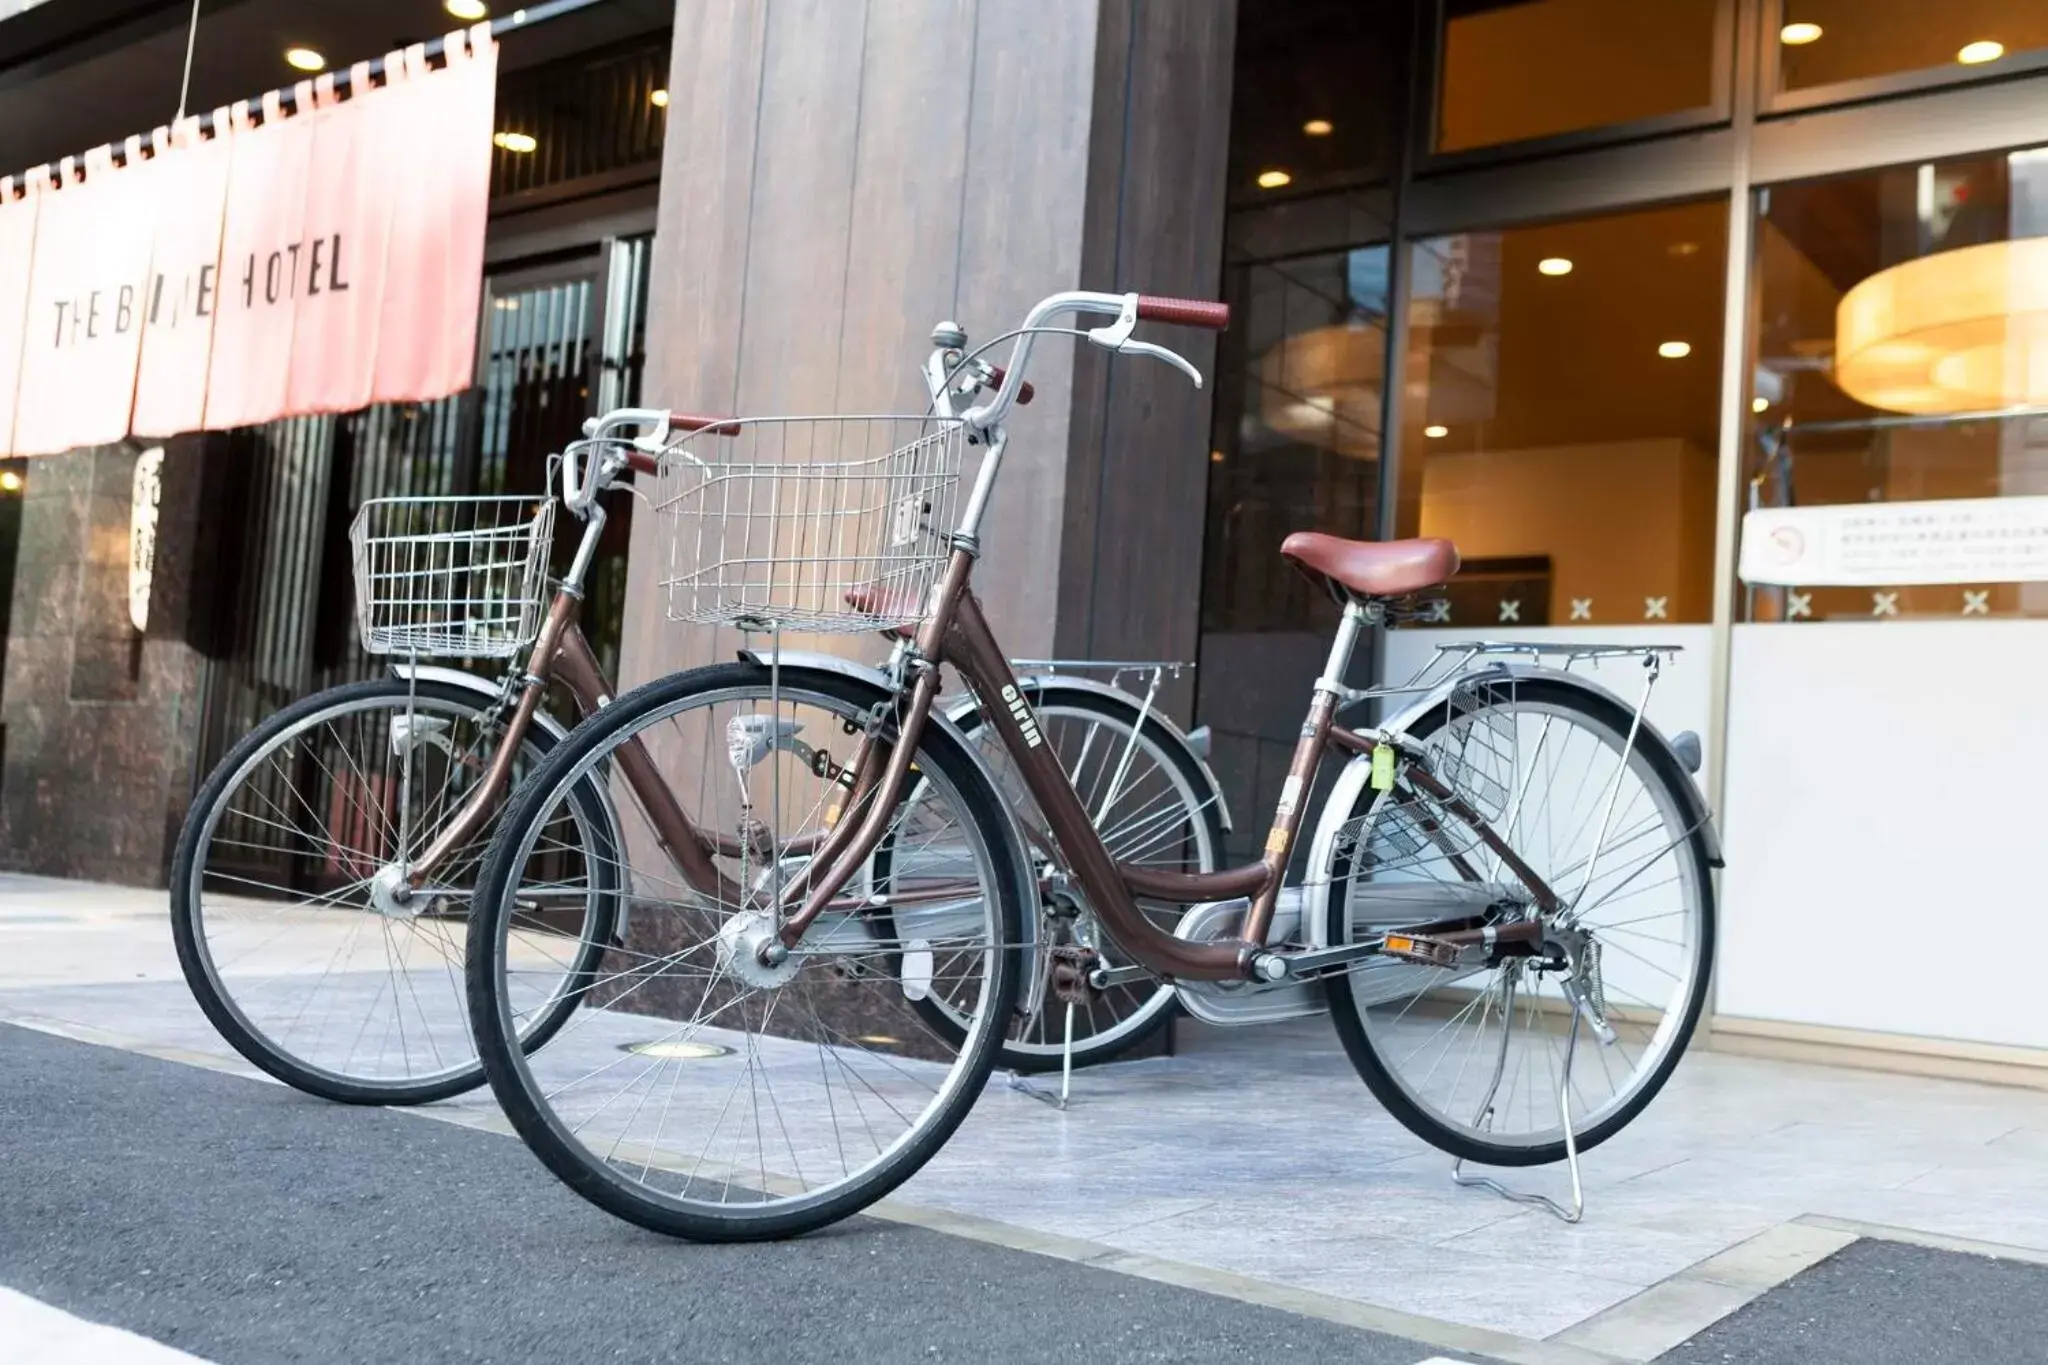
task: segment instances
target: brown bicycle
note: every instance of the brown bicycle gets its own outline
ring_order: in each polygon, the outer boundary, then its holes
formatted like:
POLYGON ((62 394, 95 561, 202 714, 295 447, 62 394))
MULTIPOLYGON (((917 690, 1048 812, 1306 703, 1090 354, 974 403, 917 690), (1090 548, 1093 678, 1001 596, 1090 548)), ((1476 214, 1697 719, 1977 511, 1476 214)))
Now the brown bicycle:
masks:
MULTIPOLYGON (((562 576, 550 579, 554 497, 444 496, 370 499, 351 527, 359 631, 366 653, 391 660, 392 675, 326 689, 282 708, 238 742, 199 788, 181 832, 170 884, 172 932, 190 990, 220 1034, 256 1066, 303 1091, 345 1103, 412 1104, 447 1098, 483 1082, 462 996, 463 926, 488 832, 507 795, 568 733, 541 701, 553 686, 576 717, 609 705, 613 689, 577 623, 585 578, 606 521, 600 496, 630 475, 651 479, 668 434, 705 428, 709 420, 629 408, 595 420, 560 459, 560 505, 583 525, 562 576), (420 660, 477 660, 474 671, 420 660)), ((631 927, 620 880, 621 806, 649 801, 693 885, 719 892, 719 862, 745 853, 735 836, 691 827, 639 745, 624 745, 611 772, 578 783, 539 844, 561 891, 528 895, 508 933, 547 1007, 526 1013, 521 1046, 537 1049, 563 1025, 580 997, 563 984, 584 978, 631 927)), ((1025 683, 1118 856, 1158 868, 1218 867, 1224 818, 1220 793, 1194 742, 1138 694, 1055 670, 1025 683)), ((1134 983, 1091 999, 1080 1011, 1022 1011, 1001 1044, 1003 1065, 1023 1071, 1113 1057, 1164 1024, 1174 993, 1134 983)), ((957 348, 938 374, 947 405, 999 382, 993 366, 963 366, 957 348)), ((987 743, 979 711, 969 698, 947 707, 945 721, 987 743)), ((955 1026, 939 1002, 926 1002, 931 1027, 955 1026)))
MULTIPOLYGON (((618 698, 557 745, 515 797, 488 850, 468 928, 469 1003, 492 1087, 524 1140, 557 1175, 601 1207, 649 1228, 705 1241, 788 1236, 841 1219, 888 1193, 938 1151, 976 1102, 1017 1013, 1158 979, 1227 1021, 1255 1022, 1320 996, 1372 1094, 1417 1135, 1456 1156, 1509 1166, 1561 1161, 1606 1139, 1638 1115, 1677 1065, 1701 1009, 1713 947, 1713 831, 1685 760, 1643 713, 1585 676, 1485 646, 1467 647, 1374 729, 1337 725, 1338 709, 1373 695, 1344 681, 1358 639, 1458 568, 1448 541, 1372 545, 1305 533, 1283 551, 1340 603, 1340 621, 1258 862, 1208 873, 1120 862, 1015 677, 970 586, 983 514, 1004 461, 1007 416, 1038 337, 1052 332, 1199 373, 1181 356, 1133 336, 1139 321, 1223 328, 1223 304, 1073 291, 1044 299, 1024 321, 996 396, 955 416, 732 419, 663 453, 654 497, 671 557, 661 585, 678 626, 737 625, 765 643, 740 661, 674 673, 618 698), (513 930, 530 907, 592 890, 550 864, 547 830, 627 752, 650 754, 675 802, 624 828, 606 881, 631 906, 631 929, 587 973, 529 972, 513 930), (882 680, 790 651, 804 636, 880 628, 913 630, 882 680), (964 679, 1000 742, 1000 771, 946 722, 938 705, 948 668, 964 679), (527 1055, 519 1040, 568 994, 584 1005, 545 1053, 527 1055), (714 880, 678 847, 686 824, 719 835, 714 880), (1301 881, 1284 883, 1313 795, 1326 790, 1301 881), (1048 945, 1039 905, 1061 908, 1068 931, 1048 945), (1091 312, 1114 320, 1090 330, 1053 322, 1091 312), (969 457, 980 465, 954 516, 969 457)), ((1663 650, 1581 650, 1643 660, 1646 702, 1663 650)))

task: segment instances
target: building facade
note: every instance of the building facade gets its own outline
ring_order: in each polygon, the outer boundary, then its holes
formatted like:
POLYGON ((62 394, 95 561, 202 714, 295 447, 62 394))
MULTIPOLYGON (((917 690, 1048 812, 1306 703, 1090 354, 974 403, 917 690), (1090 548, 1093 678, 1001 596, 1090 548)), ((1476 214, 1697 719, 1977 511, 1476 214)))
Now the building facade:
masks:
MULTIPOLYGON (((705 412, 887 411, 922 401, 913 368, 940 319, 992 337, 1053 289, 1080 287, 1228 298, 1236 320, 1221 340, 1176 336, 1214 383, 1197 393, 1169 372, 1057 343, 1041 347, 979 579, 1006 642, 1028 654, 1196 660, 1175 706, 1216 733, 1215 760, 1252 840, 1277 792, 1332 612, 1276 555, 1287 532, 1453 536, 1466 557, 1443 622, 1389 631, 1360 669, 1396 684, 1446 643, 1474 636, 1683 644, 1652 697, 1653 718, 1706 739, 1702 781, 1725 831, 1714 1045, 2027 1080, 2048 1077, 2048 1041, 2016 954, 1929 954, 1925 930, 2028 885, 2047 735, 2022 681, 2048 652, 2048 588, 2023 580, 1777 583, 1740 577, 1746 513, 1945 502, 1976 516, 2048 491, 2048 340, 2033 350, 2048 289, 2029 244, 2048 230, 2048 10, 2010 0, 1285 0, 602 0, 508 35, 498 125, 529 137, 498 155, 478 387, 448 403, 187 439, 164 453, 147 623, 126 615, 138 449, 108 448, 7 467, 21 487, 0 494, 0 546, 16 526, 0 724, 0 863, 67 875, 158 881, 187 792, 242 727, 295 693, 371 666, 352 651, 340 528, 361 496, 416 487, 516 487, 581 416, 629 397, 705 412), (1887 299, 1878 347, 1844 351, 1844 298, 1887 299), (1912 318, 1964 293, 1963 261, 1996 261, 1969 317, 1912 318)), ((0 21, 1 164, 39 160, 154 124, 168 109, 87 98, 129 74, 181 65, 183 6, 53 0, 0 21)), ((343 62, 449 26, 434 0, 375 0, 343 25, 286 0, 243 0, 202 21, 193 105, 278 84, 281 40, 322 42, 343 62)), ((665 628, 651 526, 623 518, 592 620, 630 681, 725 649, 665 628)))

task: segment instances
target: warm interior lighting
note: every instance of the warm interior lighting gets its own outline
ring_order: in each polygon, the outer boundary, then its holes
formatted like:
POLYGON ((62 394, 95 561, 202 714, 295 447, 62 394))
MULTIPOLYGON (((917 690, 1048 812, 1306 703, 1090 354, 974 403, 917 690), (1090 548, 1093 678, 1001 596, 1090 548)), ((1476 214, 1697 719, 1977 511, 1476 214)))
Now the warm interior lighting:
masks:
POLYGON ((1548 257, 1539 261, 1537 268, 1541 274, 1548 276, 1561 276, 1570 274, 1575 265, 1570 259, 1561 257, 1548 257))
POLYGON ((1753 413, 1760 414, 1768 410, 1770 403, 1766 398, 1759 396, 1752 399, 1751 405, 1753 413))
POLYGON ((731 1049, 720 1045, 695 1041, 674 1040, 644 1042, 624 1045, 623 1050, 636 1055, 666 1060, 707 1060, 730 1055, 731 1049))
POLYGON ((1440 439, 1448 435, 1448 427, 1440 424, 1432 424, 1425 427, 1423 431, 1424 436, 1430 439, 1440 439))
POLYGON ((1679 258, 1686 258, 1697 254, 1700 248, 1698 243, 1687 240, 1681 240, 1671 244, 1668 249, 1670 255, 1679 258))
POLYGON ((1989 39, 1974 41, 1964 46, 1957 54, 1957 62, 1964 64, 1982 64, 1997 60, 2004 55, 2005 49, 2002 43, 1989 39))
POLYGON ((1809 44, 1816 41, 1823 36, 1823 29, 1819 24, 1810 22, 1793 22, 1782 26, 1780 33, 1780 43, 1793 46, 1809 44))
POLYGON ((1224 462, 1226 457, 1222 450, 1212 450, 1210 460, 1211 464, 1220 464, 1224 462))
POLYGON ((658 88, 651 91, 649 98, 651 104, 658 108, 666 108, 669 104, 669 92, 664 88, 658 88))
POLYGON ((0 492, 15 493, 21 491, 24 485, 23 479, 19 473, 10 470, 0 472, 0 492))
POLYGON ((444 9, 450 16, 463 21, 478 21, 488 16, 488 7, 484 0, 444 0, 444 9))
POLYGON ((1834 363, 1834 382, 1855 399, 1883 410, 1917 414, 1968 412, 2048 402, 2048 238, 2030 238, 1961 248, 1902 263, 1867 277, 1844 295, 1837 309, 1834 363))
POLYGON ((1256 179, 1258 186, 1264 189, 1275 189, 1283 187, 1291 183, 1292 177, 1287 171, 1275 168, 1260 172, 1256 179))
POLYGON ((537 147, 537 140, 530 134, 512 131, 499 131, 492 136, 494 145, 504 150, 518 154, 526 154, 534 152, 537 147))
POLYGON ((1304 134, 1313 137, 1329 136, 1333 131, 1333 125, 1328 119, 1316 118, 1305 122, 1303 126, 1304 134))
POLYGON ((288 65, 298 70, 308 72, 317 72, 325 69, 327 62, 323 54, 308 47, 297 46, 286 49, 284 59, 288 65))
POLYGON ((1690 354, 1692 348, 1688 342, 1680 340, 1672 340, 1660 343, 1657 350, 1659 356, 1668 359, 1684 358, 1690 354))

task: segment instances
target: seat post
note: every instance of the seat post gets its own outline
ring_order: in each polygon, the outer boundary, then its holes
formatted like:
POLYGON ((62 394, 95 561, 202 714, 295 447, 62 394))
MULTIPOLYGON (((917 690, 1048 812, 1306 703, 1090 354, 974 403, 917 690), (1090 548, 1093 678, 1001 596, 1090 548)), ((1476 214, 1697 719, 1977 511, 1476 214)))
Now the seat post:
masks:
POLYGON ((1314 692, 1340 698, 1350 691, 1344 680, 1354 653, 1359 635, 1365 626, 1374 622, 1380 614, 1376 604, 1369 606, 1347 595, 1338 627, 1322 674, 1314 683, 1314 692))

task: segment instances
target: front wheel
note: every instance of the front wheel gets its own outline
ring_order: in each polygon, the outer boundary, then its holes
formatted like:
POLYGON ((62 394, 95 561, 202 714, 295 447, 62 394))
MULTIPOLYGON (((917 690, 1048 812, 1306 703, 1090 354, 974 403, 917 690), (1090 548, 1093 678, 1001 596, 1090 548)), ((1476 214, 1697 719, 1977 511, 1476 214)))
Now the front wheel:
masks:
MULTIPOLYGON (((1564 902, 1548 933, 1563 949, 1544 956, 1504 956, 1493 966, 1447 968, 1379 956, 1327 981, 1331 1016, 1351 1061, 1379 1101, 1414 1134, 1456 1156, 1500 1167, 1562 1161, 1567 1151, 1558 1097, 1567 1092, 1573 1138, 1582 1152, 1611 1137, 1643 1110, 1675 1069, 1702 1010, 1714 950, 1715 908, 1706 839, 1685 786, 1691 780, 1665 748, 1641 733, 1630 746, 1631 713, 1596 693, 1552 679, 1479 684, 1426 713, 1407 733, 1423 749, 1425 767, 1497 831, 1516 856, 1564 902), (1604 1044, 1572 997, 1588 1000, 1614 1036, 1604 1044)), ((1431 800, 1405 770, 1384 795, 1366 787, 1339 838, 1330 872, 1329 942, 1342 945, 1405 927, 1403 898, 1486 905, 1490 923, 1501 927, 1536 915, 1524 879, 1442 800, 1431 800)))
POLYGON ((598 1206, 651 1230, 707 1242, 792 1237, 857 1212, 908 1178, 945 1143, 985 1086, 1017 993, 1021 910, 1030 891, 999 796, 964 746, 929 724, 914 759, 921 798, 900 803, 889 819, 899 863, 884 888, 866 871, 851 880, 786 956, 776 949, 777 907, 800 897, 809 855, 830 829, 867 818, 866 805, 846 806, 845 767, 866 732, 886 747, 895 740, 889 693, 858 679, 801 668, 730 664, 675 674, 628 693, 580 725, 519 792, 487 855, 467 941, 471 1014, 491 1086, 523 1140, 560 1179, 598 1206), (508 932, 524 902, 555 891, 543 835, 578 785, 605 771, 635 772, 639 749, 653 760, 663 786, 630 806, 616 874, 632 905, 626 938, 575 991, 585 1004, 546 1052, 529 1057, 514 1042, 530 1016, 554 1008, 553 977, 532 983, 508 932), (957 1003, 965 1026, 958 1035, 926 1028, 917 1005, 932 993, 957 1003), (689 839, 714 863, 689 874, 667 853, 689 839))
MULTIPOLYGON (((411 867, 473 792, 504 742, 505 713, 490 697, 443 681, 382 678, 333 688, 302 699, 270 717, 236 744, 201 786, 180 835, 170 881, 171 925, 181 968, 199 1004, 223 1037, 257 1067, 300 1090, 341 1103, 420 1104, 464 1092, 482 1081, 462 996, 462 924, 485 840, 480 830, 431 871, 429 887, 400 903, 389 893, 391 871, 411 867)), ((532 956, 568 978, 589 970, 613 933, 619 906, 608 859, 585 853, 609 848, 619 837, 599 787, 586 783, 563 809, 549 841, 563 884, 576 889, 523 917, 519 935, 532 956)), ((536 767, 555 741, 543 728, 530 726, 512 757, 508 787, 536 767)), ((574 1001, 565 997, 558 1009, 530 1020, 522 1043, 538 1047, 561 1023, 574 1001)))

